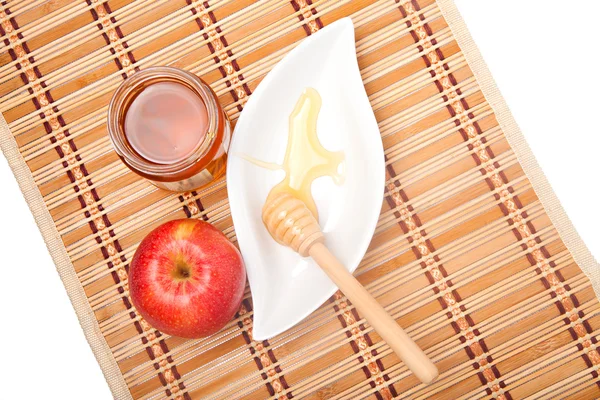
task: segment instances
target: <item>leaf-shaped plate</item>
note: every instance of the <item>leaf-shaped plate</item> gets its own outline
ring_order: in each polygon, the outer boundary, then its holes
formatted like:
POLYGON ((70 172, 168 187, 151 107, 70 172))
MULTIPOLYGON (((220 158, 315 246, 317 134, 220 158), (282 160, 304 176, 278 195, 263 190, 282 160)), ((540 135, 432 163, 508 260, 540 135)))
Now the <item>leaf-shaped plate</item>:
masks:
POLYGON ((288 135, 288 118, 305 87, 314 87, 323 99, 317 125, 319 139, 326 149, 345 152, 346 180, 341 186, 336 186, 330 177, 323 177, 313 181, 312 192, 319 211, 320 223, 330 249, 350 271, 354 271, 363 257, 374 232, 383 199, 385 172, 384 154, 378 126, 363 85, 356 58, 353 23, 348 17, 338 21, 307 38, 278 63, 259 85, 247 103, 236 125, 229 153, 227 180, 230 207, 239 245, 245 262, 253 299, 254 317, 253 335, 255 340, 263 340, 275 336, 296 324, 315 310, 335 292, 336 287, 311 259, 301 257, 290 249, 281 246, 272 239, 261 221, 262 207, 271 188, 283 179, 283 172, 263 169, 235 155, 241 153, 264 161, 282 163, 285 153, 288 135))

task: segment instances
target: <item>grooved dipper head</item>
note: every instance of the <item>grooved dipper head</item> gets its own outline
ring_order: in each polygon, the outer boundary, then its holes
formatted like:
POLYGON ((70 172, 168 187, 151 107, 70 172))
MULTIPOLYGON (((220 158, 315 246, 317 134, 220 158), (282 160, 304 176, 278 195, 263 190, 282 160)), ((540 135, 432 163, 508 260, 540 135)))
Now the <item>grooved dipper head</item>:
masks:
POLYGON ((312 245, 316 243, 324 243, 324 237, 319 225, 315 218, 303 202, 292 195, 281 191, 280 193, 270 194, 263 208, 262 213, 263 222, 272 237, 280 244, 290 247, 304 257, 308 256, 309 250, 312 245))

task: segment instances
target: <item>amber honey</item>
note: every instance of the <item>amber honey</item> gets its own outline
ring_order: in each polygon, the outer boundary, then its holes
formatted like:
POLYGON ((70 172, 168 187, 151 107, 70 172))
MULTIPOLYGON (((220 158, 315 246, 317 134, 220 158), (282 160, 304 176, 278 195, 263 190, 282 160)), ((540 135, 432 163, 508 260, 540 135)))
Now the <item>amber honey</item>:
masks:
POLYGON ((288 141, 283 164, 274 164, 255 159, 246 155, 239 155, 243 158, 261 167, 274 170, 283 169, 286 177, 270 191, 269 197, 282 192, 286 192, 303 201, 318 221, 318 211, 311 190, 313 181, 319 177, 328 176, 332 178, 336 184, 342 184, 344 177, 344 152, 331 152, 324 148, 318 139, 317 128, 317 122, 322 103, 319 93, 314 88, 306 88, 298 100, 289 118, 289 124, 288 141))
POLYGON ((147 179, 159 188, 175 191, 187 191, 199 188, 221 177, 225 173, 227 152, 230 140, 231 131, 230 124, 218 101, 217 96, 205 82, 191 73, 171 67, 153 67, 136 73, 123 82, 114 94, 109 106, 108 117, 108 131, 116 152, 124 163, 135 173, 147 179))

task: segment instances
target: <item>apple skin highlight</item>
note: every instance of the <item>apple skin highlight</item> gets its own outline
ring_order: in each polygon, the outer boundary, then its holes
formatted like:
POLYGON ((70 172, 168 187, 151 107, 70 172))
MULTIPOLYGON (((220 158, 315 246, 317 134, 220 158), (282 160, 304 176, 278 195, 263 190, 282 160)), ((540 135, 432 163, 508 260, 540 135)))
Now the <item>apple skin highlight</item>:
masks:
POLYGON ((246 280, 246 272, 241 254, 223 233, 208 223, 192 219, 184 219, 171 221, 159 226, 147 235, 140 244, 130 264, 129 277, 130 296, 134 305, 144 319, 155 328, 169 335, 187 338, 199 338, 208 336, 217 332, 229 322, 238 310, 242 299, 246 280))

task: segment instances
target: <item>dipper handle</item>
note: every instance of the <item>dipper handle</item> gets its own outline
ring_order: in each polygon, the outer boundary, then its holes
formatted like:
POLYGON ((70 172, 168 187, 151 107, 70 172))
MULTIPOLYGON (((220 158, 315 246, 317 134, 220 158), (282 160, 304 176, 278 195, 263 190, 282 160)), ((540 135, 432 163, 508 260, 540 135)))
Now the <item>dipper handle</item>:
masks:
POLYGON ((310 255, 352 303, 374 329, 415 375, 424 383, 430 383, 438 377, 438 370, 428 357, 385 310, 327 248, 324 243, 324 237, 316 220, 303 202, 288 193, 281 192, 269 196, 263 210, 263 221, 272 237, 279 243, 290 247, 301 255, 305 257, 310 255))
POLYGON ((415 375, 418 379, 427 384, 432 382, 438 377, 438 371, 436 367, 428 357, 385 310, 357 280, 337 259, 327 248, 323 243, 315 243, 309 250, 309 254, 340 289, 373 328, 415 375))

